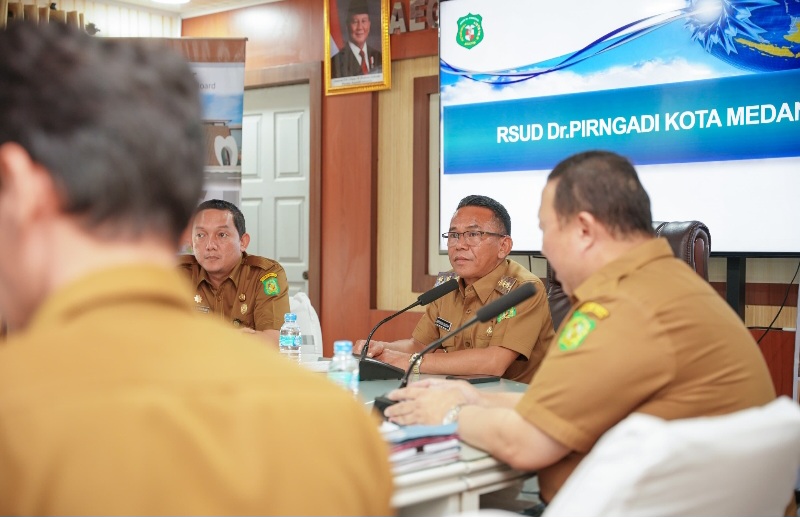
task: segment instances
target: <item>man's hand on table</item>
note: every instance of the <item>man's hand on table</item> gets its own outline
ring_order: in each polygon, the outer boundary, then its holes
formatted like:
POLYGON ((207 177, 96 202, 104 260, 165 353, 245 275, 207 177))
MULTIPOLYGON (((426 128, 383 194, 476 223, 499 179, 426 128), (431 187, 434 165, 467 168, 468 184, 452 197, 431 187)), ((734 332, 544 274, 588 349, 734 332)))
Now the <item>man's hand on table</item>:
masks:
POLYGON ((402 425, 418 424, 423 425, 438 425, 442 423, 446 414, 457 405, 480 404, 480 393, 475 387, 464 381, 452 381, 441 379, 427 379, 410 384, 407 388, 393 390, 387 395, 391 399, 399 402, 385 409, 384 414, 391 422, 402 425))
MULTIPOLYGON (((371 340, 369 346, 367 356, 381 360, 384 360, 379 357, 386 349, 386 342, 380 341, 371 340)), ((354 353, 360 354, 363 347, 367 340, 357 340, 354 345, 354 353)))

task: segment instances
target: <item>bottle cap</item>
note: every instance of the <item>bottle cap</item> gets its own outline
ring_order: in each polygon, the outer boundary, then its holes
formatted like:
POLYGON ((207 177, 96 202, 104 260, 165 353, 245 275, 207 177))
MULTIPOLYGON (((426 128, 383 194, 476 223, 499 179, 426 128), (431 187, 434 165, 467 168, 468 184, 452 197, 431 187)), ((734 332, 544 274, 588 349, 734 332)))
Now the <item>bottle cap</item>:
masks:
POLYGON ((291 313, 285 313, 284 320, 286 322, 295 322, 297 319, 297 315, 294 313, 289 312, 291 313))
POLYGON ((352 341, 346 340, 339 340, 334 342, 334 353, 352 353, 352 341))

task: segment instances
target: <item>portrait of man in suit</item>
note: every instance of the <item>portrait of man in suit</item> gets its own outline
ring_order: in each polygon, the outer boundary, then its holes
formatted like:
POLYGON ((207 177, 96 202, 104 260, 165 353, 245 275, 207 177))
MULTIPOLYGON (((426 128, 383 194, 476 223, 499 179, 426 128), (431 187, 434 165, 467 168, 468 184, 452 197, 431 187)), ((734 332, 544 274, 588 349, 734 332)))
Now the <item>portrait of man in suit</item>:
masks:
POLYGON ((367 0, 352 0, 347 7, 344 28, 347 35, 347 40, 342 48, 331 59, 331 78, 359 76, 382 73, 382 54, 381 49, 368 45, 368 39, 370 35, 371 23, 369 8, 367 0))

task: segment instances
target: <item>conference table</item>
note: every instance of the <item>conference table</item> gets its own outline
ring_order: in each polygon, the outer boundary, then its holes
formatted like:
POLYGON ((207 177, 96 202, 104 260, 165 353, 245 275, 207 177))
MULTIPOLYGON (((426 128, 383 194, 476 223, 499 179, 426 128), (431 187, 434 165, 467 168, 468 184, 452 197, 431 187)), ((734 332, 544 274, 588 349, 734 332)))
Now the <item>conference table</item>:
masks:
MULTIPOLYGON (((485 452, 462 443, 460 459, 453 463, 395 475, 395 491, 391 502, 401 516, 433 515, 444 515, 479 509, 481 496, 514 486, 533 475, 529 472, 518 471, 495 459, 485 452)), ((399 380, 380 380, 378 381, 361 381, 358 395, 370 409, 374 398, 384 394, 398 386, 399 380)), ((507 391, 522 392, 527 388, 527 384, 502 379, 496 382, 478 384, 474 385, 482 391, 499 392, 507 391)), ((412 376, 411 381, 433 377, 442 377, 422 374, 412 376)))

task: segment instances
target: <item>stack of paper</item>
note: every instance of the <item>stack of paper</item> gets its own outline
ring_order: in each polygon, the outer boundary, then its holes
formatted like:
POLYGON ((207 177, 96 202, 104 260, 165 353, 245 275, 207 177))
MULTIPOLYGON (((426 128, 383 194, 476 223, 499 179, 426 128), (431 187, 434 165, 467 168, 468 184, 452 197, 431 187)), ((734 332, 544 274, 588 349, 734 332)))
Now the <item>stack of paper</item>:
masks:
POLYGON ((401 427, 385 421, 381 428, 384 438, 391 444, 390 459, 394 474, 400 474, 450 463, 458 461, 460 453, 461 445, 456 433, 457 425, 453 424, 436 426, 407 426, 401 427))

